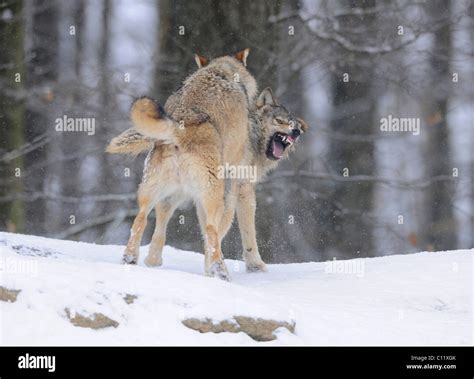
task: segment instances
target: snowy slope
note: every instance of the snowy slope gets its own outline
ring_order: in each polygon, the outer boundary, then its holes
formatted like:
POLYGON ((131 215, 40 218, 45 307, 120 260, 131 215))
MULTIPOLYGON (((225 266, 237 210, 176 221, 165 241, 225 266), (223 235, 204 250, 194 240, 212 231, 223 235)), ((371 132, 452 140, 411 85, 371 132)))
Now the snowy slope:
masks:
POLYGON ((234 282, 230 283, 203 276, 203 255, 165 247, 163 267, 149 268, 142 264, 147 248, 141 247, 140 265, 131 267, 119 264, 123 246, 105 246, 5 233, 0 233, 0 285, 9 289, 21 289, 16 302, 0 302, 0 344, 5 345, 277 345, 471 345, 473 341, 472 306, 473 294, 472 286, 473 249, 436 253, 423 253, 347 261, 278 265, 269 265, 269 273, 246 274, 243 262, 226 260, 234 282), (180 321, 191 317, 223 320, 236 315, 258 317, 296 322, 295 335, 282 328, 276 331, 277 339, 269 342, 256 342, 244 333, 200 333, 184 326, 180 321), (73 326, 66 317, 64 308, 83 314, 99 312, 120 323, 118 327, 95 330, 73 326), (127 304, 123 299, 126 294, 138 296, 132 304, 127 304))

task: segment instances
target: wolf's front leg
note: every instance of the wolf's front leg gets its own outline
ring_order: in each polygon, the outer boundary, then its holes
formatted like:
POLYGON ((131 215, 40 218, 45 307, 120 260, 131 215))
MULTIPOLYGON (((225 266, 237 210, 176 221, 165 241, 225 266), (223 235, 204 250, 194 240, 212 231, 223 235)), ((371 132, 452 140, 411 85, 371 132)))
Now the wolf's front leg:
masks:
POLYGON ((246 264, 247 271, 252 272, 266 272, 267 268, 260 255, 258 249, 256 238, 255 218, 256 204, 255 188, 252 183, 247 182, 241 184, 238 198, 237 211, 237 216, 243 247, 243 257, 246 264))

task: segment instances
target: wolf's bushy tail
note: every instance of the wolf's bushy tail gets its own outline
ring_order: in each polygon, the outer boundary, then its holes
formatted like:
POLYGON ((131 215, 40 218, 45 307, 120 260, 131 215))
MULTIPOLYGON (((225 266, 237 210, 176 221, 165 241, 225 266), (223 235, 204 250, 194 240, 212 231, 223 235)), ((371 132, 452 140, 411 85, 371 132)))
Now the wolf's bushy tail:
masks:
POLYGON ((148 97, 141 97, 133 102, 130 113, 131 120, 137 131, 141 133, 145 136, 159 141, 164 144, 173 143, 175 139, 175 134, 178 129, 178 125, 175 121, 168 117, 162 107, 152 99, 148 97))
POLYGON ((143 152, 151 150, 155 144, 156 140, 145 136, 139 132, 134 128, 130 128, 111 140, 110 144, 106 147, 106 152, 114 154, 124 154, 137 155, 143 152))

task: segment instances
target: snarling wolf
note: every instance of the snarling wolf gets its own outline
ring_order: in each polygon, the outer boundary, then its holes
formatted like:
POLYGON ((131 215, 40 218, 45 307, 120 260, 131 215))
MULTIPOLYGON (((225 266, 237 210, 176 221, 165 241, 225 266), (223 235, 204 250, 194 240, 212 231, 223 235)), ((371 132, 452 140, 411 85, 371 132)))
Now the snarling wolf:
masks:
POLYGON ((190 199, 194 201, 204 241, 205 263, 205 274, 227 280, 231 280, 223 259, 220 244, 230 228, 236 210, 243 246, 243 256, 248 271, 266 271, 266 267, 260 256, 256 242, 255 219, 255 183, 247 178, 230 178, 220 175, 222 167, 248 166, 256 168, 258 178, 262 177, 293 150, 298 137, 309 128, 303 120, 296 118, 276 101, 270 89, 265 89, 256 99, 257 87, 254 77, 246 70, 247 49, 235 55, 217 58, 209 62, 202 57, 196 56, 199 69, 184 81, 183 86, 167 99, 164 109, 149 97, 138 98, 131 106, 131 119, 134 126, 112 140, 107 149, 109 153, 125 153, 136 154, 148 150, 143 177, 138 193, 139 211, 132 226, 131 235, 123 257, 123 263, 137 263, 140 243, 149 213, 154 206, 156 214, 156 225, 145 264, 149 266, 161 265, 167 224, 175 209, 190 199))

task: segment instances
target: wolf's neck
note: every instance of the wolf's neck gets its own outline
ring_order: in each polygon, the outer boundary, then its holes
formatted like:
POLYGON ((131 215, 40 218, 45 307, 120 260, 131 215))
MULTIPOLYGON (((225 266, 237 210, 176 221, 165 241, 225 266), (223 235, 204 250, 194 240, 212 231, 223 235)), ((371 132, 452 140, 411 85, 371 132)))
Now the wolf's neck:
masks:
POLYGON ((253 153, 255 157, 259 157, 260 155, 265 153, 265 140, 263 126, 260 121, 258 117, 254 111, 249 111, 249 133, 250 145, 253 153))
POLYGON ((277 161, 272 161, 267 158, 266 153, 267 145, 268 141, 266 137, 266 131, 262 123, 254 111, 250 111, 249 116, 249 136, 252 161, 250 164, 257 166, 258 178, 260 179, 277 166, 277 161))

